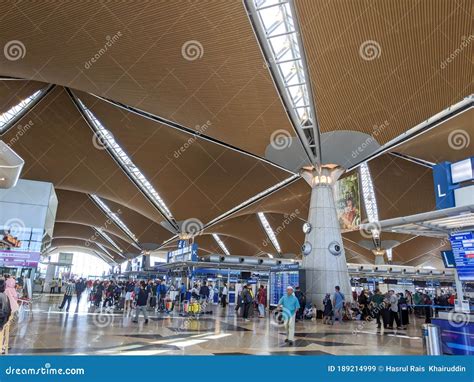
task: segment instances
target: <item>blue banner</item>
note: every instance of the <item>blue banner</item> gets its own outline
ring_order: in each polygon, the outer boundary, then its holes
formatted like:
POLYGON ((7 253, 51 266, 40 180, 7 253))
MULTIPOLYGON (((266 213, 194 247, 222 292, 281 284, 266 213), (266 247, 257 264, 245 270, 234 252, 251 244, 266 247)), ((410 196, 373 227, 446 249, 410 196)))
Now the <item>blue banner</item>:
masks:
POLYGON ((472 382, 474 378, 474 357, 446 356, 311 356, 302 357, 281 356, 196 356, 19 356, 0 357, 0 381, 104 381, 125 382, 154 379, 159 380, 186 381, 199 379, 199 375, 209 376, 209 372, 226 380, 233 381, 242 379, 248 381, 289 380, 354 381, 382 381, 387 382, 405 380, 427 381, 432 382, 441 381, 472 382))

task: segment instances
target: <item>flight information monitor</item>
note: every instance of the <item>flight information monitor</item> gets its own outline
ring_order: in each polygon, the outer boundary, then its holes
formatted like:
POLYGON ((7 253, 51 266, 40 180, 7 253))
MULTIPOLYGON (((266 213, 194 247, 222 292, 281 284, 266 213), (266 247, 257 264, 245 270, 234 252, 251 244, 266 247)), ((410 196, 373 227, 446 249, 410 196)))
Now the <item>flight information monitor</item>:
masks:
POLYGON ((474 280, 474 232, 461 232, 455 233, 450 235, 451 244, 457 271, 460 280, 465 281, 474 280))
POLYGON ((298 264, 292 264, 290 265, 282 266, 271 269, 269 277, 270 290, 269 297, 270 301, 270 305, 277 305, 281 297, 286 293, 286 287, 291 286, 294 288, 299 285, 299 277, 298 264))

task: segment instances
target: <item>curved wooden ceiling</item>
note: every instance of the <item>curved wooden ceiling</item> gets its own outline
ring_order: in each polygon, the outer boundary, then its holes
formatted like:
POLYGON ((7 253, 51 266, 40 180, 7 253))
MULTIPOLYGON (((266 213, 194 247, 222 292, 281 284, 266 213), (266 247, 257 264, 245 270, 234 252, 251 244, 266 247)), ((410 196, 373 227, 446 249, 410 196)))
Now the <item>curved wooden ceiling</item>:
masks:
MULTIPOLYGON (((241 1, 212 1, 192 2, 168 1, 164 2, 116 2, 112 3, 64 2, 59 8, 55 2, 33 3, 16 3, 14 8, 7 2, 0 2, 0 14, 4 15, 0 28, 3 41, 19 40, 25 45, 26 55, 22 60, 1 62, 0 74, 58 84, 100 95, 152 113, 194 129, 208 121, 212 123, 205 133, 213 137, 263 157, 275 127, 295 134, 274 87, 243 5, 241 1), (196 59, 188 60, 181 50, 190 44, 198 49, 196 59)), ((189 57, 193 58, 191 48, 189 57)))
POLYGON ((472 4, 471 0, 447 1, 424 1, 402 0, 393 1, 337 0, 295 0, 308 65, 321 132, 340 130, 353 130, 373 135, 381 145, 387 142, 474 92, 474 85, 472 73, 472 43, 463 49, 464 40, 472 34, 472 4), (447 61, 454 52, 456 58, 447 61))

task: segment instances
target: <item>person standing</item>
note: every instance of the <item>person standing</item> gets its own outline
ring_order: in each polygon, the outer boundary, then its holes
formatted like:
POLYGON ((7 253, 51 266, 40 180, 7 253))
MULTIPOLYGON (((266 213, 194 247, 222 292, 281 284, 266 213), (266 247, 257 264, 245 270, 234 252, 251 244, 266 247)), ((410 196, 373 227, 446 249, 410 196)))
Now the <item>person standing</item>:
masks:
POLYGON ((244 288, 242 292, 243 310, 243 317, 245 321, 250 321, 249 317, 251 306, 253 302, 253 298, 251 293, 249 289, 250 289, 250 285, 248 283, 244 288))
POLYGON ((381 293, 379 289, 376 289, 374 294, 371 300, 372 310, 375 315, 377 326, 377 328, 381 329, 381 322, 380 318, 382 313, 382 309, 384 308, 384 297, 381 293))
POLYGON ((265 310, 267 299, 267 295, 265 287, 261 285, 257 294, 257 299, 259 314, 259 318, 264 318, 265 316, 265 310))
POLYGON ((187 290, 185 284, 183 283, 181 283, 180 292, 180 302, 183 303, 186 299, 186 294, 187 290))
POLYGON ((345 298, 344 293, 340 292, 340 288, 341 287, 337 286, 335 288, 335 292, 333 297, 333 301, 334 313, 332 317, 332 323, 333 325, 337 317, 338 321, 339 319, 339 323, 342 323, 342 313, 344 308, 345 298))
POLYGON ((163 279, 157 289, 157 290, 159 294, 159 302, 158 304, 160 312, 165 310, 165 302, 167 290, 166 285, 164 280, 163 279))
POLYGON ((228 292, 227 283, 224 283, 224 285, 221 294, 221 303, 223 308, 225 308, 227 305, 227 300, 228 292))
POLYGON ((50 282, 50 294, 54 294, 55 292, 56 284, 56 280, 54 279, 53 278, 50 282))
POLYGON ((397 329, 401 329, 401 325, 398 312, 399 311, 398 302, 398 297, 395 293, 393 289, 389 291, 390 315, 390 320, 389 329, 393 329, 393 323, 395 320, 397 327, 397 329))
POLYGON ((76 308, 75 311, 77 314, 79 307, 79 305, 82 293, 83 293, 86 287, 84 282, 82 278, 80 278, 76 284, 75 287, 77 302, 76 308))
POLYGON ((65 291, 62 303, 59 307, 59 311, 63 309, 66 303, 67 303, 66 312, 68 312, 70 307, 70 305, 75 289, 75 287, 74 280, 68 280, 70 281, 66 283, 65 287, 65 291))
POLYGON ((295 323, 296 315, 297 310, 301 307, 296 297, 293 292, 293 287, 288 285, 287 290, 287 294, 281 297, 278 303, 278 309, 282 310, 283 314, 283 318, 287 337, 285 340, 285 342, 292 346, 294 342, 295 323))
POLYGON ((200 288, 199 293, 199 294, 201 302, 207 302, 209 298, 209 294, 210 294, 209 288, 206 283, 206 281, 205 280, 200 288))
POLYGON ((296 315, 296 321, 303 319, 305 304, 306 306, 306 298, 304 294, 301 290, 299 286, 297 286, 295 290, 295 297, 297 298, 300 305, 300 307, 297 312, 296 315))
POLYGON ((134 323, 138 323, 139 316, 140 310, 143 314, 145 319, 145 324, 148 324, 148 313, 146 308, 147 304, 148 297, 148 293, 146 290, 146 285, 144 281, 140 281, 140 286, 136 299, 136 305, 135 316, 133 321, 134 323))

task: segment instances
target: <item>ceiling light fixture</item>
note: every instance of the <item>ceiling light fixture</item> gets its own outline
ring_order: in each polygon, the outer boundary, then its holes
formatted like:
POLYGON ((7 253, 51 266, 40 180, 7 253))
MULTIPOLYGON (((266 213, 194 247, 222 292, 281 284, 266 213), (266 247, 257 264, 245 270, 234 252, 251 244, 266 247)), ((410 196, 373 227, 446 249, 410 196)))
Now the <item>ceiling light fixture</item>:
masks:
POLYGON ((136 183, 139 187, 148 197, 158 209, 171 223, 177 230, 177 224, 166 204, 155 189, 137 166, 133 163, 131 159, 117 142, 114 137, 85 105, 80 99, 76 98, 78 104, 92 126, 96 135, 102 145, 103 143, 124 168, 126 172, 136 183))
POLYGON ((115 242, 102 228, 99 228, 95 227, 96 231, 107 241, 121 254, 123 251, 115 242))
POLYGON ((117 224, 134 242, 138 244, 138 240, 136 236, 127 226, 120 218, 117 213, 113 212, 96 194, 91 194, 90 196, 95 203, 101 208, 103 212, 117 224))
POLYGON ((212 235, 215 240, 220 247, 227 256, 230 256, 230 252, 229 251, 223 242, 219 237, 217 234, 213 233, 212 235))
POLYGON ((275 234, 264 214, 263 212, 258 212, 258 216, 262 225, 267 233, 268 237, 279 254, 280 252, 281 254, 281 248, 279 244, 275 234))

